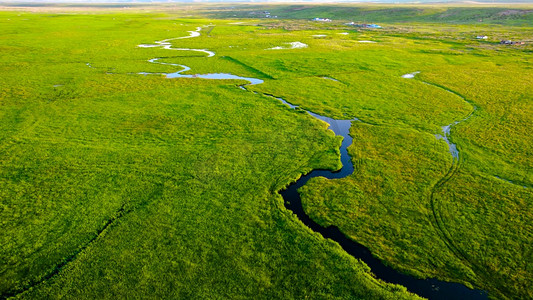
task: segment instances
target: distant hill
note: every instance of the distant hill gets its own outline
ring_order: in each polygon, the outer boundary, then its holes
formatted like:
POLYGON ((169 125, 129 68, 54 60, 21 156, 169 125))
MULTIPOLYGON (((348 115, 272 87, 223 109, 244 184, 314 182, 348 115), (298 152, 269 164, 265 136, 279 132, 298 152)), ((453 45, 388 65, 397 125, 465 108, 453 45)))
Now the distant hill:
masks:
POLYGON ((213 10, 207 14, 211 17, 226 18, 256 18, 262 15, 257 12, 267 11, 281 19, 311 19, 316 17, 342 21, 350 21, 368 23, 428 22, 433 23, 466 24, 480 23, 528 26, 533 26, 533 7, 506 5, 491 6, 466 4, 404 5, 376 4, 378 5, 344 3, 333 4, 310 5, 306 4, 264 5, 235 5, 231 10, 225 9, 213 10))
POLYGON ((368 23, 426 22, 456 24, 472 24, 477 23, 533 26, 533 0, 497 0, 465 1, 461 2, 436 0, 362 0, 318 1, 314 0, 300 1, 278 0, 124 0, 0 0, 0 6, 15 7, 61 7, 65 8, 74 7, 88 8, 92 7, 107 8, 121 8, 125 6, 174 6, 180 3, 185 3, 207 17, 216 18, 256 18, 267 17, 260 12, 266 11, 280 19, 311 19, 316 17, 332 19, 338 21, 350 21, 368 23), (198 6, 206 5, 210 9, 203 10, 198 6))

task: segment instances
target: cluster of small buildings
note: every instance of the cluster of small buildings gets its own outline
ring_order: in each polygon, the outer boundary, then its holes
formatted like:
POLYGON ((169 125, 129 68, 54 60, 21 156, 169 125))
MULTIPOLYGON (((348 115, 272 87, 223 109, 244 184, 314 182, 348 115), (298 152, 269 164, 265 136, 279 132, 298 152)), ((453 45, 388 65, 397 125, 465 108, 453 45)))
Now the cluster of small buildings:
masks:
POLYGON ((526 43, 522 41, 521 41, 501 40, 500 43, 500 44, 509 45, 523 45, 526 43))
POLYGON ((264 11, 262 12, 250 12, 251 15, 255 15, 257 14, 261 15, 266 18, 275 18, 279 17, 275 15, 273 17, 269 11, 264 11))
POLYGON ((365 24, 367 23, 360 24, 352 22, 348 23, 346 23, 346 25, 355 26, 355 27, 368 28, 382 28, 382 26, 375 24, 365 24))
POLYGON ((317 18, 312 19, 313 21, 326 22, 330 22, 333 20, 326 18, 321 18, 315 17, 317 18))
MULTIPOLYGON (((501 39, 500 44, 505 45, 523 45, 526 43, 522 41, 503 40, 502 40, 501 39)), ((485 35, 479 35, 475 37, 477 38, 475 39, 482 40, 486 40, 489 38, 485 35)))
POLYGON ((268 18, 277 18, 277 15, 272 16, 270 13, 271 12, 265 11, 263 12, 265 17, 268 18))

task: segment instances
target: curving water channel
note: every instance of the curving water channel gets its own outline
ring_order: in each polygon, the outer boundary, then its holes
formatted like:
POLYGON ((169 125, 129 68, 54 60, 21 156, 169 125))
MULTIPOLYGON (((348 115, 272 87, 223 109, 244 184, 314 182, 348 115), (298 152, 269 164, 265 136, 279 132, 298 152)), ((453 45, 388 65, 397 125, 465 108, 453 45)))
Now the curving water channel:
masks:
MULTIPOLYGON (((448 145, 450 154, 453 156, 454 162, 459 159, 459 152, 456 144, 451 142, 449 138, 452 127, 456 126, 457 124, 461 123, 470 119, 478 108, 472 103, 468 101, 461 95, 448 89, 442 87, 425 81, 420 81, 423 83, 434 87, 439 88, 456 96, 460 98, 464 101, 472 105, 473 109, 466 117, 461 120, 457 121, 442 127, 442 134, 435 134, 435 138, 444 140, 448 145)), ((415 78, 416 75, 420 73, 420 71, 416 71, 416 72, 405 74, 401 76, 402 78, 411 79, 415 78)))
MULTIPOLYGON (((450 90, 425 81, 421 81, 422 83, 436 87, 444 90, 460 98, 464 101, 471 104, 473 106, 473 110, 463 119, 442 127, 442 134, 435 134, 435 138, 444 140, 449 146, 449 151, 453 157, 454 161, 459 159, 459 152, 456 144, 451 142, 449 138, 451 129, 458 124, 467 120, 471 118, 476 110, 477 110, 477 106, 469 102, 461 95, 450 90)), ((405 74, 401 76, 402 78, 413 79, 416 75, 420 73, 420 71, 416 71, 416 72, 405 74)))
MULTIPOLYGON (((309 179, 320 176, 330 179, 336 179, 343 178, 353 173, 354 167, 347 151, 347 147, 352 144, 353 140, 349 133, 351 123, 359 120, 338 120, 323 116, 308 111, 306 112, 312 116, 329 124, 329 128, 337 135, 343 136, 343 140, 340 148, 342 167, 339 171, 315 170, 303 176, 280 193, 284 200, 285 207, 290 210, 307 226, 314 231, 319 233, 324 237, 335 241, 350 255, 365 262, 369 266, 376 277, 387 282, 403 285, 411 292, 430 299, 488 299, 487 292, 479 290, 472 290, 461 284, 442 281, 435 279, 419 279, 399 272, 384 264, 379 260, 372 256, 371 252, 365 247, 347 237, 335 226, 323 227, 314 222, 304 211, 298 189, 307 183, 309 179)), ((227 73, 193 74, 181 74, 191 69, 187 66, 176 64, 160 62, 158 58, 153 58, 148 62, 179 67, 182 70, 171 73, 151 73, 145 72, 137 73, 142 75, 155 74, 164 75, 168 78, 230 79, 247 80, 249 84, 240 85, 239 88, 246 90, 246 85, 262 84, 263 80, 257 78, 243 77, 227 73)), ((215 56, 214 52, 203 49, 172 48, 170 40, 195 37, 200 35, 201 26, 195 31, 191 31, 189 36, 159 41, 154 44, 143 44, 138 47, 162 47, 169 50, 198 51, 207 53, 208 57, 215 56)), ((272 95, 264 94, 262 95, 276 98, 293 109, 299 108, 281 98, 272 95)), ((446 138, 451 124, 444 133, 446 138)), ((414 74, 405 78, 414 78, 414 74)))
MULTIPOLYGON (((202 28, 202 27, 196 27, 198 28, 194 31, 187 31, 191 34, 189 36, 172 38, 153 42, 156 44, 142 44, 138 45, 138 47, 143 48, 148 48, 161 47, 164 49, 170 50, 187 51, 191 51, 202 52, 207 54, 207 57, 211 57, 215 55, 215 53, 211 51, 204 49, 177 48, 172 48, 172 45, 170 41, 174 40, 191 38, 200 36, 200 32, 202 28)), ((209 26, 205 26, 203 27, 208 27, 209 26)))

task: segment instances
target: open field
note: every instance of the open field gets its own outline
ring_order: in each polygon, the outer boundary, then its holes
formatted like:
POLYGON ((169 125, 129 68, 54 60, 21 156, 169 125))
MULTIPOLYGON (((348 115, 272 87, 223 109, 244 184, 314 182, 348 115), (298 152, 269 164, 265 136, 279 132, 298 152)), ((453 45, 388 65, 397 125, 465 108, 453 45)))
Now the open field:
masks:
POLYGON ((212 4, 205 12, 210 16, 228 18, 265 18, 265 12, 280 19, 309 19, 317 17, 335 20, 347 20, 365 23, 384 22, 388 23, 411 22, 465 24, 483 24, 530 25, 533 21, 533 5, 529 4, 515 5, 511 8, 505 5, 480 5, 464 3, 447 4, 443 3, 435 4, 399 4, 395 5, 377 4, 310 4, 274 5, 270 4, 249 4, 235 5, 233 10, 226 7, 218 8, 212 4))
MULTIPOLYGON (((338 119, 360 118, 349 131, 355 141, 348 149, 356 171, 344 180, 313 179, 300 190, 306 212, 321 225, 337 225, 346 235, 369 248, 374 255, 395 268, 418 277, 435 277, 488 291, 494 299, 524 299, 533 297, 533 159, 533 139, 529 129, 533 121, 532 56, 533 24, 531 12, 501 16, 508 7, 489 9, 486 23, 477 22, 473 8, 449 8, 457 14, 436 23, 442 8, 426 6, 415 18, 408 12, 399 13, 398 22, 390 18, 389 8, 375 12, 373 5, 365 9, 383 29, 366 29, 347 26, 342 22, 322 23, 305 20, 315 13, 277 7, 267 8, 281 18, 224 20, 234 14, 249 18, 249 10, 237 9, 226 15, 216 6, 203 6, 197 9, 124 12, 111 10, 69 13, 0 12, 0 246, 0 295, 24 298, 129 298, 143 296, 158 298, 327 298, 408 299, 418 298, 401 287, 375 279, 366 265, 345 253, 337 244, 308 229, 284 205, 278 191, 311 169, 337 169, 339 140, 323 123, 300 111, 291 109, 263 93, 278 96, 307 110, 338 119), (156 57, 162 62, 189 66, 188 74, 228 73, 265 80, 242 91, 238 80, 170 79, 138 72, 171 73, 180 67, 147 62, 156 57), (172 40, 175 48, 207 49, 217 54, 208 58, 205 53, 136 47, 170 38, 181 37, 203 25, 198 38, 172 40), (459 148, 460 158, 454 161, 445 142, 434 137, 446 126, 472 116, 452 128, 450 139, 459 148), (499 45, 501 39, 525 41, 525 45, 499 45), (421 72, 410 80, 400 76, 417 71, 421 72), (476 35, 488 35, 487 40, 475 40, 476 35)), ((322 6, 320 18, 331 15, 348 19, 358 12, 339 11, 322 6)))

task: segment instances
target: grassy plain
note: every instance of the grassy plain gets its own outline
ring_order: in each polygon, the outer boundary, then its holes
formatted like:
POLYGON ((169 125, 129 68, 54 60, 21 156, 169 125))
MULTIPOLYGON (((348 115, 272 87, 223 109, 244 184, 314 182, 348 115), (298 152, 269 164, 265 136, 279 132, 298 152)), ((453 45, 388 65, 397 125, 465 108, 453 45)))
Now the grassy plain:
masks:
POLYGON ((353 4, 347 3, 341 4, 308 3, 304 4, 283 5, 253 4, 235 5, 233 10, 224 6, 218 8, 215 4, 202 12, 206 15, 221 18, 266 18, 265 12, 280 19, 303 20, 308 20, 315 17, 332 19, 334 22, 338 20, 347 20, 364 23, 382 22, 387 23, 398 23, 407 22, 443 24, 493 24, 530 26, 533 21, 532 5, 527 3, 517 4, 511 6, 503 4, 492 4, 484 5, 464 3, 456 3, 448 4, 444 3, 420 4, 398 4, 394 5, 367 3, 363 4, 353 4))
MULTIPOLYGON (((372 278, 365 265, 346 255, 339 246, 309 231, 284 207, 276 191, 312 168, 335 168, 339 162, 334 150, 340 143, 322 124, 307 115, 291 110, 272 99, 237 89, 238 82, 182 79, 169 80, 158 76, 140 76, 136 72, 173 72, 175 67, 147 63, 150 58, 187 65, 196 73, 223 72, 265 79, 265 83, 248 89, 280 96, 311 111, 337 118, 359 118, 350 131, 355 141, 349 149, 357 171, 342 180, 313 179, 301 190, 306 211, 321 224, 333 224, 387 263, 407 273, 451 280, 488 290, 496 298, 532 298, 532 231, 533 142, 528 130, 532 121, 531 62, 532 45, 514 46, 497 45, 500 39, 530 40, 533 30, 529 14, 503 21, 507 25, 465 24, 435 24, 439 18, 402 19, 428 22, 383 24, 383 30, 361 30, 338 23, 324 24, 300 20, 236 20, 186 19, 170 13, 38 14, 4 12, 0 14, 1 41, 0 142, 1 243, 0 290, 4 297, 34 287, 18 296, 36 298, 65 297, 110 298, 151 295, 155 297, 242 298, 414 298, 399 286, 387 285, 372 278), (218 54, 210 59, 201 53, 136 47, 140 43, 187 35, 186 31, 211 23, 198 38, 173 41, 178 48, 206 48, 218 54), (460 163, 454 164, 445 143, 435 138, 443 126, 465 118, 477 106, 472 118, 452 129, 452 139, 462 152, 460 163), (268 50, 296 41, 309 45, 305 49, 268 50), (400 75, 421 70, 415 79, 404 79, 400 75), (488 41, 474 40, 479 33, 489 35, 488 41), (464 96, 468 102, 444 88, 464 96)), ((464 22, 444 20, 449 23, 473 23, 475 16, 464 22)))
MULTIPOLYGON (((338 31, 319 29, 301 36, 302 30, 290 31, 282 35, 311 45, 298 52, 286 50, 282 59, 275 55, 263 53, 244 61, 270 74, 277 74, 276 80, 252 88, 284 97, 289 101, 321 114, 347 119, 357 117, 367 124, 356 123, 352 129, 354 143, 349 150, 358 171, 344 180, 313 179, 302 190, 304 204, 308 213, 324 225, 337 225, 349 236, 370 248, 375 255, 392 265, 412 274, 456 280, 485 289, 498 298, 530 298, 531 292, 533 256, 528 246, 533 242, 532 223, 533 142, 528 127, 532 122, 531 45, 508 47, 497 44, 500 39, 528 40, 533 34, 531 27, 473 25, 385 24, 385 30, 338 31), (433 135, 441 133, 440 127, 464 119, 476 106, 473 117, 452 129, 452 141, 458 144, 461 154, 460 162, 452 167, 452 159, 444 142, 436 140, 433 135), (414 71, 422 71, 414 81, 399 76, 414 71), (489 41, 476 41, 475 36, 483 33, 490 36, 489 41), (339 81, 327 80, 324 75, 339 81), (370 40, 377 43, 359 43, 370 40)), ((281 22, 280 27, 289 27, 281 22)))
MULTIPOLYGON (((222 71, 251 76, 260 76, 242 66, 220 56, 208 59, 195 53, 136 48, 137 44, 173 37, 189 35, 186 31, 211 22, 207 20, 175 20, 172 16, 153 14, 100 14, 96 15, 1 13, 1 70, 0 179, 1 207, 0 290, 3 297, 15 295, 22 298, 129 298, 141 296, 159 298, 284 298, 329 297, 414 298, 401 287, 385 284, 373 278, 365 265, 344 253, 339 246, 311 232, 284 208, 277 190, 312 168, 336 168, 338 161, 335 149, 340 142, 324 124, 307 115, 292 111, 274 99, 236 89, 238 82, 182 79, 169 80, 160 76, 135 75, 141 71, 175 71, 173 67, 150 64, 147 59, 161 57, 188 65, 199 72, 222 71)), ((182 47, 206 47, 219 51, 221 42, 207 36, 179 41, 182 47)), ((219 22, 229 36, 240 30, 219 22)))

